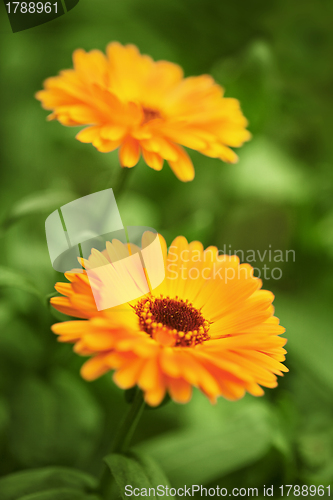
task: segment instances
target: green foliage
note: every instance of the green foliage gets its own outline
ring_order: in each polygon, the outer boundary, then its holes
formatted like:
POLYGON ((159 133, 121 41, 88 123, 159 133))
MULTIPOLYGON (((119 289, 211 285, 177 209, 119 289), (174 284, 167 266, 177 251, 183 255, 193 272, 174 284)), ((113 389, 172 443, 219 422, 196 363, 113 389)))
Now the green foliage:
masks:
POLYGON ((319 299, 311 294, 303 294, 295 298, 287 295, 281 298, 279 308, 283 314, 285 327, 293 333, 288 342, 288 350, 295 359, 304 366, 314 379, 318 381, 323 390, 330 391, 327 395, 329 399, 333 394, 333 372, 331 368, 331 361, 333 358, 333 338, 331 334, 333 315, 331 307, 331 301, 329 297, 323 297, 319 299))
POLYGON ((200 409, 196 413, 193 407, 194 415, 192 424, 188 424, 187 428, 176 431, 155 439, 143 445, 143 449, 157 459, 175 487, 184 484, 202 484, 249 464, 263 456, 268 450, 272 442, 274 433, 271 425, 267 408, 261 404, 253 404, 243 408, 236 405, 229 415, 223 412, 214 412, 206 405, 200 402, 200 409))
POLYGON ((83 493, 76 490, 71 489, 67 488, 58 488, 56 489, 48 490, 44 492, 39 493, 35 493, 21 497, 17 500, 100 500, 100 498, 95 495, 87 495, 83 493))
POLYGON ((168 484, 165 473, 173 486, 191 482, 205 486, 258 487, 260 498, 262 485, 301 484, 330 484, 333 480, 333 381, 332 362, 333 230, 332 53, 333 49, 332 8, 331 0, 294 2, 288 0, 236 2, 188 0, 137 0, 81 2, 66 15, 48 24, 14 34, 10 32, 5 14, 0 17, 1 64, 3 77, 1 81, 0 262, 0 500, 97 500, 95 487, 119 423, 128 406, 109 375, 89 385, 78 376, 82 360, 73 354, 71 346, 59 344, 50 330, 51 323, 69 318, 50 309, 47 299, 63 276, 51 269, 45 237, 45 218, 54 210, 72 200, 116 184, 120 170, 117 152, 103 154, 73 139, 78 130, 45 120, 47 113, 34 98, 44 79, 72 66, 71 55, 75 48, 104 50, 110 40, 137 44, 141 51, 157 59, 166 59, 182 65, 186 75, 209 73, 225 88, 225 96, 239 98, 254 139, 239 150, 239 163, 231 166, 191 151, 196 173, 195 181, 185 184, 178 181, 166 164, 160 173, 148 168, 143 161, 129 172, 126 192, 116 197, 124 224, 152 226, 165 236, 168 244, 179 234, 228 251, 295 250, 295 257, 279 263, 257 258, 251 264, 261 270, 264 264, 282 269, 282 279, 263 278, 263 287, 274 291, 276 312, 286 330, 289 373, 260 400, 248 396, 236 403, 220 400, 214 407, 196 390, 189 405, 168 404, 153 411, 145 411, 134 438, 136 454, 108 456, 107 461, 114 477, 111 500, 121 497, 125 480, 147 485, 168 484))
POLYGON ((312 198, 311 197, 313 189, 310 178, 305 172, 301 165, 299 165, 270 141, 262 137, 252 139, 254 140, 240 153, 241 159, 238 169, 238 176, 230 175, 230 187, 240 199, 247 198, 263 199, 275 203, 286 203, 301 204, 312 198))
POLYGON ((40 500, 64 500, 68 498, 68 500, 94 500, 88 493, 97 487, 95 478, 78 470, 62 467, 46 467, 48 468, 35 469, 27 471, 14 473, 4 478, 0 479, 0 496, 2 500, 40 500))
POLYGON ((91 453, 100 434, 101 417, 99 409, 84 385, 68 372, 61 370, 55 373, 51 373, 47 382, 33 377, 27 378, 17 387, 13 400, 12 429, 11 450, 23 466, 36 466, 40 464, 50 464, 55 463, 81 465, 91 453))
POLYGON ((143 487, 147 492, 147 497, 150 488, 153 488, 157 495, 154 495, 152 489, 150 498, 155 499, 159 497, 157 494, 157 488, 159 485, 170 486, 169 482, 165 475, 155 461, 144 455, 136 453, 132 453, 128 455, 116 454, 112 454, 104 458, 121 492, 122 498, 125 499, 129 497, 125 490, 126 485, 131 485, 133 489, 137 487, 140 491, 143 487))
POLYGON ((32 294, 36 296, 41 300, 41 296, 39 291, 30 278, 25 273, 19 272, 4 266, 0 266, 0 287, 10 287, 17 288, 24 291, 32 294))
POLYGON ((15 204, 11 208, 2 224, 3 229, 6 229, 22 218, 32 215, 44 214, 49 215, 52 211, 57 209, 75 198, 72 193, 67 193, 63 191, 55 192, 57 191, 45 191, 41 192, 38 192, 21 199, 15 204))

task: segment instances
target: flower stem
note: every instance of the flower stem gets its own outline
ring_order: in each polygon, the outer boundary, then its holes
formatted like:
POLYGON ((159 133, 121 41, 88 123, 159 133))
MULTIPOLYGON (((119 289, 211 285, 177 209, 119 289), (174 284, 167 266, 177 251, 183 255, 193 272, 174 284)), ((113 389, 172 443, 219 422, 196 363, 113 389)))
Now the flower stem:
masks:
POLYGON ((123 191, 126 184, 130 175, 130 171, 131 169, 126 167, 122 167, 120 173, 117 178, 115 185, 113 188, 113 192, 115 197, 117 198, 123 191))
MULTIPOLYGON (((132 404, 128 412, 120 426, 116 435, 111 449, 111 453, 124 453, 129 449, 130 442, 145 406, 145 404, 142 391, 137 388, 132 404)), ((100 491, 106 499, 111 483, 111 477, 109 469, 105 466, 100 482, 100 491)))
POLYGON ((112 453, 120 453, 125 452, 128 448, 136 427, 139 421, 144 408, 145 404, 142 391, 138 388, 133 400, 132 404, 124 420, 119 429, 114 441, 112 448, 112 453))

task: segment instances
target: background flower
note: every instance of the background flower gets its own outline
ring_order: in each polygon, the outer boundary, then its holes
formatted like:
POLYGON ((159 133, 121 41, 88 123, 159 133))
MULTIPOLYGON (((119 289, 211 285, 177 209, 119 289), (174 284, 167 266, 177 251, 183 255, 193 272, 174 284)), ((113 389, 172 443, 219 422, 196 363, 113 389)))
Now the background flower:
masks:
POLYGON ((240 110, 239 102, 235 99, 223 97, 223 89, 208 75, 184 79, 181 67, 168 61, 154 62, 148 55, 141 55, 134 45, 123 46, 118 42, 108 44, 106 55, 96 49, 87 53, 79 48, 73 55, 74 70, 61 71, 60 76, 47 79, 44 85, 46 89, 35 94, 45 109, 54 110, 48 119, 56 119, 68 126, 91 125, 77 134, 78 141, 93 144, 100 152, 109 152, 119 148, 120 163, 124 167, 134 167, 142 154, 145 161, 154 170, 162 170, 164 158, 181 181, 191 181, 195 175, 191 160, 181 145, 197 150, 208 156, 232 163, 237 162, 237 156, 228 146, 239 147, 251 137, 246 128, 247 122, 240 110))

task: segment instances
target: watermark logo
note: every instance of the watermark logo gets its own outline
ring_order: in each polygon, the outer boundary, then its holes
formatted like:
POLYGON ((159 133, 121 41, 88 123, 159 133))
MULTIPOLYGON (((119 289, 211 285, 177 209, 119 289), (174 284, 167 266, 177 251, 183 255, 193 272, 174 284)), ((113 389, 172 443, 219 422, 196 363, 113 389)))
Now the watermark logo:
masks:
POLYGON ((72 9, 78 4, 79 0, 53 0, 49 1, 45 0, 39 1, 11 1, 3 0, 13 33, 32 28, 39 25, 49 22, 63 15, 72 9))
POLYGON ((97 309, 101 310, 120 305, 145 295, 158 286, 165 279, 165 268, 162 250, 157 232, 152 228, 141 226, 130 226, 124 227, 120 215, 112 189, 107 189, 78 199, 63 206, 48 216, 45 224, 47 244, 52 265, 54 269, 60 272, 68 272, 74 269, 76 273, 87 273, 97 309))
POLYGON ((224 245, 222 249, 215 249, 211 247, 202 254, 201 250, 195 249, 190 252, 188 248, 179 252, 177 247, 170 246, 169 251, 169 257, 167 267, 168 275, 168 279, 173 280, 200 279, 205 281, 219 279, 228 282, 234 280, 246 279, 253 276, 264 280, 280 280, 284 274, 281 265, 290 262, 295 262, 295 250, 290 249, 286 250, 272 249, 271 245, 266 249, 261 251, 252 249, 244 250, 231 249, 231 245, 224 245), (244 263, 239 266, 239 262, 244 263))
POLYGON ((63 273, 67 272, 84 273, 88 276, 97 309, 102 310, 117 306, 144 296, 158 287, 165 278, 171 281, 177 280, 181 282, 200 280, 203 286, 207 285, 213 280, 219 280, 227 285, 231 282, 235 283, 254 278, 281 280, 283 273, 281 265, 286 262, 295 262, 295 250, 280 250, 269 248, 263 251, 255 250, 232 250, 230 245, 219 250, 215 247, 208 247, 204 252, 198 248, 185 248, 181 250, 175 244, 169 247, 168 256, 165 263, 159 236, 153 228, 142 226, 130 226, 124 228, 112 189, 107 189, 73 201, 53 212, 46 220, 46 235, 50 258, 54 269, 63 273))

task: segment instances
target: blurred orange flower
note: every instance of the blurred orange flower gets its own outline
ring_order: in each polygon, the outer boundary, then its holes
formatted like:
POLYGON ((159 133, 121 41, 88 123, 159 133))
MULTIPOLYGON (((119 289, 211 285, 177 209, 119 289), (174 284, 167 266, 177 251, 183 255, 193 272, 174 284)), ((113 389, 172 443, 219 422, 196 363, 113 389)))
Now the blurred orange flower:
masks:
POLYGON ((181 66, 165 61, 154 62, 151 57, 141 54, 134 45, 123 46, 115 41, 108 45, 106 56, 98 50, 86 52, 80 48, 73 53, 74 69, 61 71, 60 75, 46 80, 42 91, 37 92, 36 97, 41 101, 44 108, 53 111, 47 119, 56 119, 64 125, 71 126, 89 125, 76 136, 79 141, 93 144, 100 152, 109 152, 119 148, 120 163, 124 167, 134 167, 142 154, 147 165, 156 170, 162 170, 164 158, 181 181, 191 181, 194 177, 193 164, 182 146, 196 150, 207 156, 221 159, 226 162, 235 163, 238 157, 230 147, 238 147, 251 138, 246 128, 247 122, 240 109, 238 100, 223 97, 223 89, 208 75, 184 78, 181 66))
MULTIPOLYGON (((79 354, 92 357, 82 366, 82 376, 88 380, 93 380, 111 370, 115 370, 113 377, 116 384, 125 390, 138 384, 144 393, 145 401, 152 406, 160 404, 167 391, 175 402, 186 403, 191 399, 192 386, 198 387, 213 403, 219 395, 231 400, 240 399, 247 391, 256 397, 263 394, 262 386, 272 388, 277 386, 277 376, 289 370, 281 363, 285 358, 284 339, 279 337, 285 330, 274 315, 272 292, 261 290, 262 282, 253 276, 253 268, 248 264, 240 264, 237 256, 219 255, 217 247, 210 247, 205 250, 199 241, 188 243, 184 237, 176 238, 167 252, 165 240, 160 236, 164 257, 165 279, 158 287, 149 293, 123 305, 98 311, 93 296, 91 286, 99 287, 101 294, 108 293, 101 284, 74 270, 65 274, 70 283, 57 283, 56 288, 63 296, 51 299, 53 307, 64 313, 82 319, 55 324, 52 328, 62 342, 75 343, 74 350, 79 354)), ((101 254, 95 249, 87 261, 83 262, 88 269, 111 263, 116 255, 129 255, 127 246, 114 239, 101 254)), ((142 288, 139 273, 133 273, 123 284, 127 291, 131 287, 142 288)))

